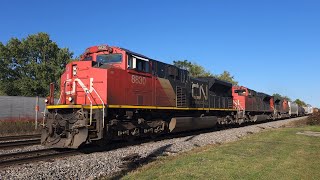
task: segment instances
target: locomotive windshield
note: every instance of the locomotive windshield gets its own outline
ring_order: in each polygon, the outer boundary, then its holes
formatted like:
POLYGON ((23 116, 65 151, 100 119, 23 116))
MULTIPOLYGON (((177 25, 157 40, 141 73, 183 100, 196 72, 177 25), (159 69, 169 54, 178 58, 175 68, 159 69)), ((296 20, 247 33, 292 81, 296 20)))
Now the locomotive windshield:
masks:
POLYGON ((103 63, 103 64, 110 63, 120 63, 122 60, 122 54, 104 54, 102 55, 97 55, 96 62, 103 63))

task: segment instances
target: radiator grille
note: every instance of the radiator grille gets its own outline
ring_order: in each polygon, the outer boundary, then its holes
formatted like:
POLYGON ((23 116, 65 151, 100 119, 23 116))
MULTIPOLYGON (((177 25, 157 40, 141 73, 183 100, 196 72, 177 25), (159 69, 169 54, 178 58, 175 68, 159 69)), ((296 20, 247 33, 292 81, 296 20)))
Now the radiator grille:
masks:
POLYGON ((176 107, 183 108, 183 107, 187 107, 187 103, 186 88, 183 88, 179 86, 176 86, 176 107))

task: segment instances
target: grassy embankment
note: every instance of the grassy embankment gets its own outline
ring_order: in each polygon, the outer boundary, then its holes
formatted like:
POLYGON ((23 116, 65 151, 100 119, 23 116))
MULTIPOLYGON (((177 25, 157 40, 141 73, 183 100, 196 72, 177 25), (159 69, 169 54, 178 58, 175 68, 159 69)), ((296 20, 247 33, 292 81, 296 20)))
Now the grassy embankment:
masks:
POLYGON ((171 157, 161 158, 128 174, 124 179, 320 179, 320 137, 316 137, 297 134, 298 132, 311 131, 320 132, 320 113, 316 116, 312 116, 307 120, 297 123, 291 124, 291 128, 285 128, 276 130, 272 130, 256 134, 251 135, 239 141, 225 144, 218 146, 208 146, 203 148, 199 148, 190 152, 179 155, 175 157, 171 157))
MULTIPOLYGON (((20 120, 22 121, 16 120, 2 120, 4 121, 0 121, 0 136, 13 136, 17 135, 34 134, 39 134, 41 129, 39 126, 37 130, 35 130, 35 125, 34 120, 20 120)), ((39 123, 41 123, 40 121, 39 123)))

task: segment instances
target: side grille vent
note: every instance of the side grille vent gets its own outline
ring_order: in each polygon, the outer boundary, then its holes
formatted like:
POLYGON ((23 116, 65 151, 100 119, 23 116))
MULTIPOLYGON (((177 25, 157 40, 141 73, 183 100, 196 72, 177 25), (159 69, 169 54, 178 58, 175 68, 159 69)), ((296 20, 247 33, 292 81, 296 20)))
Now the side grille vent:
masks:
POLYGON ((187 107, 187 105, 186 88, 183 88, 179 86, 176 86, 176 107, 180 108, 187 107))

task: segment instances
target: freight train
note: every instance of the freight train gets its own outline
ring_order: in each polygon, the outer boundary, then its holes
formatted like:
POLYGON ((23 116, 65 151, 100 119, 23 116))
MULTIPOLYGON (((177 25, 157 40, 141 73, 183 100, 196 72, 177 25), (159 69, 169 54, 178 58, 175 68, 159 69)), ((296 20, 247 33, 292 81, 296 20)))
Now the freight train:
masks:
POLYGON ((134 52, 127 49, 105 45, 100 45, 87 48, 79 61, 70 62, 61 77, 60 96, 58 103, 54 105, 54 85, 50 84, 50 95, 46 100, 47 105, 43 125, 41 141, 42 145, 54 148, 78 148, 84 144, 96 142, 104 144, 114 140, 132 140, 142 137, 153 137, 161 134, 176 133, 193 130, 214 128, 219 125, 240 124, 248 122, 255 122, 287 118, 302 115, 297 105, 282 98, 278 98, 241 86, 234 86, 230 83, 209 77, 191 77, 188 71, 134 52))

